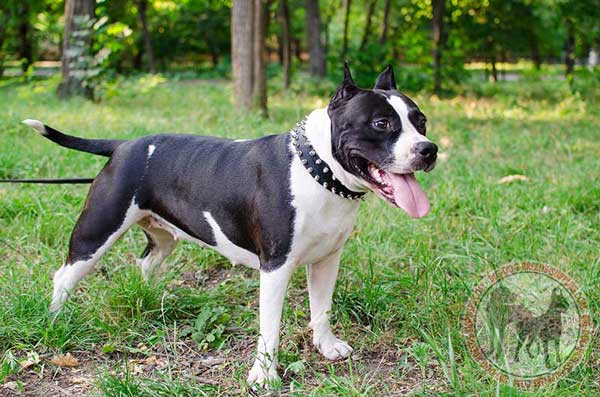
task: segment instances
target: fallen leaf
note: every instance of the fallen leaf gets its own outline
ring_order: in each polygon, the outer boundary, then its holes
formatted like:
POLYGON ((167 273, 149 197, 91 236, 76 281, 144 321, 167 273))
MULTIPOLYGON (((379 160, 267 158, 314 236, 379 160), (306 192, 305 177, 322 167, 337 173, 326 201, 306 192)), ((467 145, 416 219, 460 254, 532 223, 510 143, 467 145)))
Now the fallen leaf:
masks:
POLYGON ((40 358, 38 353, 34 352, 30 352, 26 355, 28 356, 23 360, 19 362, 22 371, 32 366, 36 365, 40 362, 40 358))
POLYGON ((506 176, 498 180, 497 184, 506 184, 518 181, 529 182, 530 178, 524 175, 514 174, 516 175, 512 175, 506 176))
POLYGON ((15 381, 10 381, 6 383, 2 386, 2 387, 9 390, 16 391, 18 388, 18 383, 15 381))
POLYGON ((65 367, 76 367, 80 365, 79 361, 73 356, 69 353, 68 353, 64 355, 55 356, 50 362, 51 363, 58 366, 65 367))

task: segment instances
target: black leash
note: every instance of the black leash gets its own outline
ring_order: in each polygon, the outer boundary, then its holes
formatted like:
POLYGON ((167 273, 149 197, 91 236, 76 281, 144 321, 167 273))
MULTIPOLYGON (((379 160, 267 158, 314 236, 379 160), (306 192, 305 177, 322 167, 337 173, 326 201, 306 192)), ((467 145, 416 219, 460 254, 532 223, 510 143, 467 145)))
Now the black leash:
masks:
POLYGON ((67 178, 63 179, 0 179, 0 183, 21 183, 44 184, 89 184, 93 182, 95 178, 67 178))

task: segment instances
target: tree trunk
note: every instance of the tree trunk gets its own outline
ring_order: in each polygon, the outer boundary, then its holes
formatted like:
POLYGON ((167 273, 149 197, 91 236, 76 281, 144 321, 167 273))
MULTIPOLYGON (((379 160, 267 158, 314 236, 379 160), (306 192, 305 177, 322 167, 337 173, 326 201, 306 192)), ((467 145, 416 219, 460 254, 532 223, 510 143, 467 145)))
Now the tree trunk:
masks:
POLYGON ((567 18, 566 23, 567 33, 567 37, 565 55, 565 75, 568 79, 573 74, 575 61, 575 56, 574 52, 575 46, 575 33, 574 26, 573 22, 571 18, 567 18))
POLYGON ((85 76, 92 63, 92 59, 90 46, 92 37, 92 27, 95 14, 95 0, 65 0, 65 24, 63 40, 62 71, 62 81, 58 88, 58 94, 62 97, 68 97, 76 95, 82 95, 91 99, 93 98, 93 88, 87 84, 85 76))
POLYGON ((367 45, 369 37, 371 33, 372 19, 374 12, 376 4, 376 0, 371 0, 368 6, 365 27, 364 32, 361 41, 359 49, 360 52, 364 51, 367 45))
POLYGON ((498 80, 497 66, 496 61, 496 56, 494 52, 491 56, 491 78, 492 82, 496 83, 498 80))
POLYGON ((283 69, 283 83, 286 90, 290 85, 291 54, 290 25, 290 20, 288 4, 287 0, 280 0, 279 17, 281 28, 281 58, 283 69))
POLYGON ((434 69, 434 85, 433 89, 435 94, 440 94, 442 88, 441 84, 442 80, 442 59, 445 42, 444 22, 445 8, 445 0, 432 0, 432 6, 433 16, 432 21, 434 49, 433 47, 434 69))
POLYGON ((19 44, 18 55, 21 62, 22 71, 25 73, 33 61, 33 44, 31 38, 31 28, 29 20, 30 8, 27 1, 22 1, 18 7, 20 13, 18 25, 18 34, 19 44))
MULTIPOLYGON (((386 0, 383 19, 382 29, 379 41, 380 44, 383 45, 387 42, 387 37, 389 18, 391 2, 391 0, 386 0)), ((434 2, 437 0, 433 0, 434 2)))
POLYGON ((306 16, 307 43, 308 45, 310 61, 310 72, 312 76, 324 77, 326 73, 326 61, 324 48, 321 37, 321 22, 319 4, 318 0, 305 0, 306 16))
POLYGON ((215 69, 218 65, 219 61, 219 53, 217 48, 212 44, 209 45, 209 49, 211 60, 212 65, 215 69))
POLYGON ((534 68, 539 71, 541 68, 541 64, 542 62, 539 50, 538 39, 534 33, 532 33, 529 38, 529 44, 531 56, 532 61, 534 65, 534 68))
POLYGON ((6 38, 6 33, 8 22, 8 15, 2 13, 0 16, 0 79, 3 75, 4 71, 4 62, 5 58, 4 45, 6 38))
POLYGON ((254 75, 253 69, 254 65, 253 60, 253 56, 254 8, 253 0, 234 0, 232 4, 231 40, 232 44, 232 73, 234 88, 233 104, 237 108, 250 109, 252 104, 253 77, 254 75))
POLYGON ((252 97, 253 108, 258 109, 263 116, 267 115, 266 71, 265 37, 268 23, 267 8, 268 3, 267 0, 254 0, 254 23, 253 46, 253 51, 254 65, 253 69, 254 77, 253 76, 254 83, 252 97))
POLYGON ((349 20, 351 4, 351 0, 345 0, 344 13, 345 11, 343 30, 343 40, 341 56, 342 61, 344 61, 345 60, 348 48, 348 32, 349 20))
POLYGON ((267 107, 266 81, 265 35, 267 27, 267 8, 268 2, 264 0, 234 0, 232 6, 231 40, 232 46, 232 72, 234 93, 233 100, 234 108, 246 110, 258 109, 266 115, 267 107))
POLYGON ((600 62, 599 63, 600 53, 600 42, 597 42, 591 46, 588 55, 588 68, 591 70, 598 66, 600 62))
POLYGON ((146 57, 146 61, 148 69, 151 73, 156 73, 156 69, 155 65, 151 35, 148 29, 147 18, 148 0, 138 0, 137 5, 140 21, 142 26, 142 30, 144 42, 145 53, 146 57))

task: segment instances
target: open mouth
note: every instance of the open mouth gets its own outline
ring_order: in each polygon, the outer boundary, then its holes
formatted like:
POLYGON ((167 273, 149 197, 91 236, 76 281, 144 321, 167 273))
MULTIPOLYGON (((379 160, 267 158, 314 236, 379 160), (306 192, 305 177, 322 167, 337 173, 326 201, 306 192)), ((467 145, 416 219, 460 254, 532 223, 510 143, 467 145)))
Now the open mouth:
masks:
POLYGON ((396 174, 388 172, 378 167, 372 163, 369 163, 368 170, 372 179, 373 191, 387 201, 396 206, 401 208, 413 218, 420 218, 425 216, 429 211, 430 205, 425 193, 420 186, 413 173, 396 174))

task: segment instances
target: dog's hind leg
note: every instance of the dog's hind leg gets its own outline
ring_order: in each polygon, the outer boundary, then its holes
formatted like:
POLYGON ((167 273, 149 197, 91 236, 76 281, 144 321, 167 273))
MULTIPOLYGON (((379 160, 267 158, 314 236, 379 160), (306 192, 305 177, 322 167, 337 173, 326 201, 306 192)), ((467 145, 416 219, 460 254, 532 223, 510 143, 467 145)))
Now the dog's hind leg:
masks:
POLYGON ((153 273, 162 263, 165 259, 173 250, 177 244, 177 240, 168 232, 159 228, 150 227, 149 223, 143 220, 138 223, 143 229, 148 241, 147 245, 140 258, 138 261, 144 280, 147 282, 153 273))
POLYGON ((101 257, 121 236, 127 230, 143 216, 133 199, 133 192, 121 191, 110 186, 111 180, 100 176, 92 186, 84 208, 75 226, 71 236, 68 256, 64 265, 55 273, 53 281, 54 289, 50 311, 55 312, 59 311, 68 297, 70 291, 76 286, 78 282, 90 272, 101 257))

